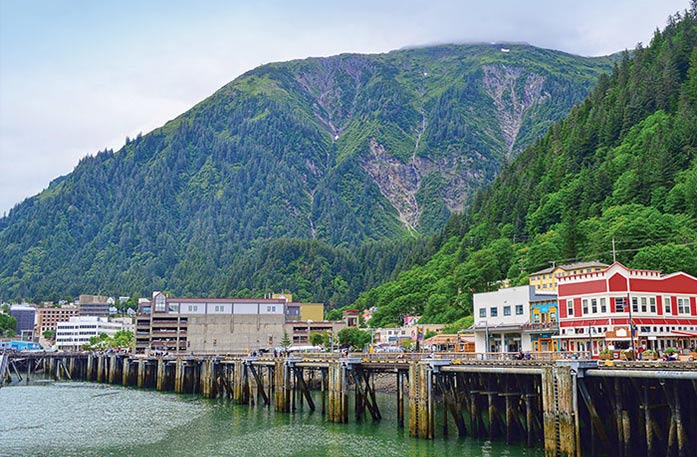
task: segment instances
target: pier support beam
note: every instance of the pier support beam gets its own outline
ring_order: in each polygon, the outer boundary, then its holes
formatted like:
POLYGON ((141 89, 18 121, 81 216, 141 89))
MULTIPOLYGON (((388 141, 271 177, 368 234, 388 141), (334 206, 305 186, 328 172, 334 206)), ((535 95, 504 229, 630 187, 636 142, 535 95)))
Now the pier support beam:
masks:
POLYGON ((328 369, 328 420, 337 423, 347 423, 348 419, 349 401, 348 402, 349 391, 347 367, 340 362, 330 362, 328 369))
POLYGON ((556 365, 552 367, 545 367, 542 376, 542 385, 545 456, 580 457, 580 447, 578 446, 575 407, 576 403, 575 376, 571 371, 571 367, 567 365, 556 365))
POLYGON ((432 372, 431 368, 428 364, 416 362, 411 362, 409 369, 409 377, 410 381, 409 390, 409 415, 410 435, 419 438, 433 439, 434 435, 434 425, 433 404, 432 391, 433 393, 432 372))

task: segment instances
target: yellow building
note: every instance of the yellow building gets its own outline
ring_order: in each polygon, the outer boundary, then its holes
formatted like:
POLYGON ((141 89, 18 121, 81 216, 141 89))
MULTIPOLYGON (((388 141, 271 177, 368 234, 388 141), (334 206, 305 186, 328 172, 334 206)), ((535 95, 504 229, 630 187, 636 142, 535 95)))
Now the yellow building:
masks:
POLYGON ((324 303, 300 303, 300 321, 308 321, 319 322, 324 320, 324 303))
POLYGON ((534 286, 537 291, 555 293, 557 292, 557 277, 562 276, 568 276, 583 273, 588 273, 603 270, 609 265, 596 261, 591 262, 580 262, 569 264, 555 266, 530 274, 530 285, 534 286))

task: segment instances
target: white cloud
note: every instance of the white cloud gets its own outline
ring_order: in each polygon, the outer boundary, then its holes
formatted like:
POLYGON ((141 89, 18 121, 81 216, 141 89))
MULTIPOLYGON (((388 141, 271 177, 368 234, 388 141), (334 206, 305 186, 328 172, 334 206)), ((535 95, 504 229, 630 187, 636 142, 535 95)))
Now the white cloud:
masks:
POLYGON ((106 147, 116 149, 122 145, 125 137, 152 130, 188 109, 243 72, 266 62, 350 52, 380 52, 415 45, 444 42, 488 41, 526 41, 532 44, 584 55, 600 55, 633 47, 639 41, 649 42, 654 28, 662 27, 668 14, 689 6, 689 0, 652 1, 646 0, 608 2, 600 0, 578 2, 493 0, 487 3, 437 0, 372 1, 358 0, 345 4, 308 2, 180 2, 176 0, 140 2, 82 2, 53 0, 43 3, 0 1, 0 177, 0 215, 21 200, 40 191, 55 177, 69 172, 81 158, 106 147))

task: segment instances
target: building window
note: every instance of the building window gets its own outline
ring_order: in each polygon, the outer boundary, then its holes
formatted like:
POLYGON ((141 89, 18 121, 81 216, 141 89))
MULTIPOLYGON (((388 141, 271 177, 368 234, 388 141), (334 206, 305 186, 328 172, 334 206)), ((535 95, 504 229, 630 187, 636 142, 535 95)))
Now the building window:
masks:
POLYGON ((582 314, 584 315, 588 314, 589 310, 588 305, 588 299, 583 299, 582 302, 582 314))
POLYGON ((519 305, 521 304, 517 305, 516 306, 516 315, 523 315, 524 312, 523 305, 519 305))
POLYGON ((165 312, 166 309, 165 304, 165 300, 166 302, 164 295, 160 294, 158 294, 155 299, 155 311, 158 312, 165 312))
POLYGON ((601 297, 603 298, 600 298, 600 309, 603 314, 607 313, 607 300, 605 297, 601 297))
POLYGON ((506 316, 510 316, 511 314, 511 307, 509 306, 504 306, 503 309, 503 315, 506 316))
POLYGON ((671 314, 671 300, 669 296, 665 296, 664 298, 663 296, 664 314, 671 314))
POLYGON ((641 297, 641 311, 642 313, 646 313, 648 310, 648 302, 647 297, 641 297))
POLYGON ((569 316, 573 316, 574 314, 573 300, 569 299, 568 301, 567 299, 567 315, 569 316))
POLYGON ((479 317, 484 318, 486 317, 486 309, 484 308, 480 308, 479 313, 479 317))
POLYGON ((632 297, 631 301, 632 307, 632 312, 637 313, 639 312, 638 299, 637 297, 632 297))
POLYGON ((656 303, 656 299, 655 297, 651 297, 649 298, 650 312, 655 314, 657 311, 656 303))
POLYGON ((688 298, 680 298, 680 296, 677 300, 678 308, 678 314, 689 314, 690 311, 689 300, 688 298))
POLYGON ((592 312, 593 314, 597 314, 598 310, 598 304, 597 299, 593 298, 592 300, 591 298, 591 306, 592 312))
POLYGON ((621 313, 629 311, 626 308, 626 302, 625 297, 617 297, 616 299, 615 297, 616 311, 617 313, 621 313))
POLYGON ((497 317, 498 315, 498 309, 495 307, 491 307, 490 310, 490 316, 493 317, 497 317))

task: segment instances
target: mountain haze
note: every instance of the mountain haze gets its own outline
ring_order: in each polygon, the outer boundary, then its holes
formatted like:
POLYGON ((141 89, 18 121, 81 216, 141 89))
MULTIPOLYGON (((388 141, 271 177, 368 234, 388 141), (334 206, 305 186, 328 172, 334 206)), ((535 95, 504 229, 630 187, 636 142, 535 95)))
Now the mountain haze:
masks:
POLYGON ((141 294, 160 288, 179 294, 226 295, 290 288, 302 299, 339 303, 354 299, 358 292, 387 278, 410 250, 404 246, 441 228, 453 212, 465 209, 476 191, 493 180, 503 164, 520 153, 588 94, 600 74, 611 69, 613 58, 584 58, 530 46, 512 45, 448 45, 396 51, 379 55, 350 54, 264 65, 242 75, 187 112, 158 129, 131 140, 118 152, 104 151, 82 160, 71 174, 54 180, 46 190, 14 207, 0 222, 0 296, 6 298, 55 297, 83 292, 141 294), (273 255, 289 270, 283 281, 265 263, 273 255))

